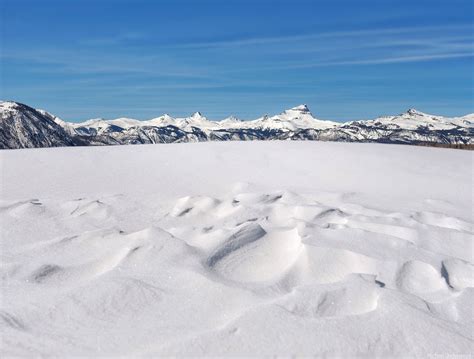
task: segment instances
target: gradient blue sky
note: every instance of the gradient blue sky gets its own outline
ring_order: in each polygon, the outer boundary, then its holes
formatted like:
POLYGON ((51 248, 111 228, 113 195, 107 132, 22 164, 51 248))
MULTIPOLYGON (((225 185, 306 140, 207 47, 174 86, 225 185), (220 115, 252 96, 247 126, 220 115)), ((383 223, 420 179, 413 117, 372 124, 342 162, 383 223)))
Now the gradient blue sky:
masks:
POLYGON ((113 118, 123 116, 145 119, 167 113, 180 117, 199 110, 212 119, 220 119, 232 114, 245 119, 255 118, 266 113, 273 114, 305 102, 316 117, 335 120, 364 119, 386 114, 396 114, 413 107, 425 112, 452 116, 474 112, 473 79, 474 32, 472 0, 389 1, 345 0, 320 1, 210 0, 181 1, 109 0, 54 1, 0 0, 1 6, 1 98, 23 102, 37 108, 43 108, 67 120, 77 121, 95 117, 113 118))

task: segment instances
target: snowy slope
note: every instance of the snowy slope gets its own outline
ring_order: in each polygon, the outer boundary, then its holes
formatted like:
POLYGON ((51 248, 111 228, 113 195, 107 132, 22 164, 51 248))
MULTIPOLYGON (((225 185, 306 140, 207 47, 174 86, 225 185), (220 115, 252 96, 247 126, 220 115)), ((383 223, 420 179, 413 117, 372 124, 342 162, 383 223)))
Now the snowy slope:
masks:
POLYGON ((279 130, 285 130, 294 131, 300 129, 312 128, 315 129, 322 129, 333 128, 341 125, 341 123, 323 120, 315 119, 306 105, 300 105, 285 111, 279 115, 271 116, 266 115, 255 120, 242 122, 234 118, 229 118, 221 122, 220 123, 222 128, 239 128, 256 129, 279 130))
POLYGON ((398 128, 408 130, 415 130, 421 128, 427 128, 431 130, 451 130, 458 126, 460 127, 473 128, 472 115, 465 116, 465 118, 454 118, 452 119, 428 114, 418 111, 415 109, 409 109, 408 111, 397 116, 382 117, 369 121, 363 122, 367 125, 380 126, 384 125, 391 128, 398 128))
POLYGON ((281 114, 270 118, 270 120, 279 121, 284 124, 284 127, 292 130, 309 128, 318 129, 323 129, 332 128, 342 125, 339 123, 325 120, 321 120, 314 118, 309 109, 306 105, 300 105, 285 111, 281 114))
POLYGON ((65 122, 50 114, 44 111, 38 111, 25 105, 14 102, 8 102, 0 101, 0 149, 11 148, 44 147, 71 146, 76 144, 77 142, 66 129, 68 126, 65 122))
POLYGON ((473 351, 473 306, 474 300, 472 190, 472 155, 469 151, 372 144, 274 141, 68 148, 1 151, 2 181, 0 188, 1 301, 0 306, 1 356, 123 356, 261 356, 266 355, 344 357, 468 357, 473 351))

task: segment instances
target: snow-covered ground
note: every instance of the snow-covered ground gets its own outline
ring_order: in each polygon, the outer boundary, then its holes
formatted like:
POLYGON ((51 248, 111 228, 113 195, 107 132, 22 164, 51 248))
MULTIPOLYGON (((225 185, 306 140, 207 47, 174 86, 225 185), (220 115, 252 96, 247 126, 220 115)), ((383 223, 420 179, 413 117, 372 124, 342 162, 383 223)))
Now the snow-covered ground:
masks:
POLYGON ((390 145, 307 142, 221 142, 211 143, 18 150, 0 151, 1 189, 0 217, 1 225, 1 355, 288 355, 338 355, 419 356, 473 353, 473 153, 466 151, 390 145))

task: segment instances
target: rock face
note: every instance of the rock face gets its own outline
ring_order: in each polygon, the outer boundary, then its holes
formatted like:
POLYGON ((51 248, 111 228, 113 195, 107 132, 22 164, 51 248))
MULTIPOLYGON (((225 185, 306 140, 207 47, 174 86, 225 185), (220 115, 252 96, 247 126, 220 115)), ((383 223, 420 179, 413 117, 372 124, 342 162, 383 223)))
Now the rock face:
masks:
POLYGON ((474 114, 456 118, 448 118, 426 114, 413 109, 396 116, 381 117, 373 120, 342 123, 315 119, 306 105, 300 105, 275 116, 266 115, 253 121, 242 121, 232 116, 221 121, 211 121, 198 112, 187 118, 176 118, 166 115, 146 121, 124 118, 112 120, 97 119, 79 123, 68 123, 43 110, 37 110, 17 102, 0 102, 0 148, 5 149, 40 147, 140 144, 183 142, 246 140, 308 140, 410 144, 465 146, 474 146, 474 114))
POLYGON ((25 105, 13 102, 0 102, 0 148, 19 148, 42 147, 74 146, 80 143, 78 141, 50 116, 25 105))

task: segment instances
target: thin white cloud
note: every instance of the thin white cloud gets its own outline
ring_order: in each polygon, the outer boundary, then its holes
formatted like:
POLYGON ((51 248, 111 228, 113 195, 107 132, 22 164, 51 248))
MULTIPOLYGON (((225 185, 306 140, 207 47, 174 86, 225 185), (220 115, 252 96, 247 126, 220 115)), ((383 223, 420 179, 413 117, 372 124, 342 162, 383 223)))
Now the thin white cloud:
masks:
POLYGON ((80 40, 79 44, 82 45, 102 46, 109 45, 117 45, 138 40, 143 40, 147 38, 146 34, 142 32, 138 32, 128 31, 129 32, 124 32, 112 35, 108 37, 99 37, 80 40))
MULTIPOLYGON (((137 82, 155 77, 163 82, 159 77, 179 79, 202 79, 208 81, 207 85, 197 85, 193 82, 186 85, 177 84, 173 86, 184 88, 198 88, 223 86, 222 81, 228 81, 232 84, 237 84, 239 75, 243 78, 249 73, 312 68, 328 66, 367 65, 376 65, 417 62, 472 57, 474 35, 471 25, 460 24, 451 26, 433 26, 344 31, 276 37, 259 37, 248 39, 182 44, 166 50, 157 46, 145 46, 131 50, 118 46, 112 46, 108 51, 95 47, 51 49, 46 48, 16 49, 5 49, 0 55, 0 59, 15 62, 31 62, 26 71, 38 73, 68 74, 75 76, 115 75, 119 77, 128 76, 135 77, 137 82), (220 51, 222 47, 232 47, 232 56, 226 51, 220 51), (251 49, 245 48, 246 45, 258 45, 251 49)), ((146 38, 145 34, 125 33, 111 38, 111 42, 146 38)))
POLYGON ((424 33, 441 32, 461 30, 473 31, 473 26, 470 24, 458 24, 460 25, 438 26, 410 27, 370 29, 324 32, 289 36, 265 37, 260 37, 237 39, 212 41, 204 42, 196 42, 173 45, 172 47, 179 48, 210 48, 214 47, 218 48, 223 47, 235 47, 254 45, 263 45, 274 44, 283 42, 306 41, 322 39, 356 37, 386 35, 403 34, 416 33, 420 34, 424 33))
POLYGON ((371 59, 363 60, 354 60, 334 62, 334 63, 319 64, 320 66, 339 65, 360 65, 383 64, 388 64, 410 62, 414 62, 431 61, 435 60, 444 59, 463 58, 474 57, 474 53, 458 53, 438 54, 426 55, 404 56, 384 58, 371 59))

